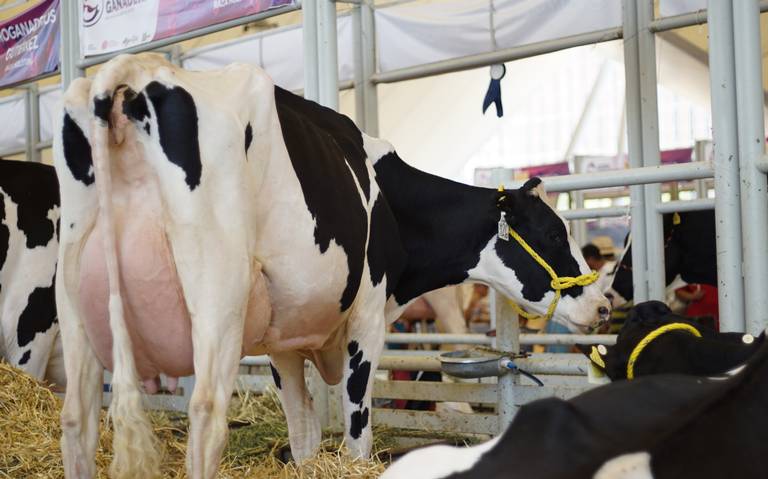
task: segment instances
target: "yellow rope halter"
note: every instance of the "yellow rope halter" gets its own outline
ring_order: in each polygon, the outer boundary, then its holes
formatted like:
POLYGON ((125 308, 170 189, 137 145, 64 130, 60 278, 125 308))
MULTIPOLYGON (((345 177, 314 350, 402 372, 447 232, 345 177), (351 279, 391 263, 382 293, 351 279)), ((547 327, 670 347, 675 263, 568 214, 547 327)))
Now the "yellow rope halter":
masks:
POLYGON ((685 323, 672 323, 660 327, 651 332, 636 345, 631 354, 627 366, 627 378, 630 380, 634 379, 634 366, 642 351, 654 340, 661 335, 671 331, 678 330, 686 331, 700 338, 702 334, 694 327, 685 323))
MULTIPOLYGON (((550 286, 555 292, 554 298, 550 304, 544 317, 548 321, 554 313, 558 302, 561 296, 561 291, 576 286, 586 286, 595 282, 598 278, 599 274, 595 271, 575 277, 559 277, 548 263, 537 253, 533 249, 513 228, 508 226, 509 233, 532 258, 548 273, 551 278, 550 286)), ((507 300, 517 314, 529 320, 538 319, 540 316, 525 311, 513 301, 507 300)), ((500 193, 504 191, 503 185, 499 187, 500 193)))

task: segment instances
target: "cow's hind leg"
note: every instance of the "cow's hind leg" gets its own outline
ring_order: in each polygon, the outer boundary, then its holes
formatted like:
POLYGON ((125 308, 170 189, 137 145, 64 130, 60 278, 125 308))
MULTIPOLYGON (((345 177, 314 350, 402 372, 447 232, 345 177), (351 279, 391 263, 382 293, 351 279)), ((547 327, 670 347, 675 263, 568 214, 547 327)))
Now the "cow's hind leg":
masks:
POLYGON ((295 352, 270 353, 273 376, 287 421, 289 433, 289 441, 293 458, 298 463, 313 456, 317 449, 321 440, 321 429, 319 420, 314 412, 312 400, 307 388, 304 375, 304 358, 295 352))
POLYGON ((95 457, 99 434, 99 412, 101 408, 103 367, 94 353, 79 317, 76 307, 76 281, 78 269, 73 263, 74 257, 79 251, 77 244, 65 246, 59 265, 59 274, 56 281, 58 314, 60 319, 61 337, 68 385, 61 414, 62 436, 61 445, 66 478, 95 478, 95 457))
POLYGON ((234 321, 223 330, 216 331, 215 326, 193 324, 193 344, 196 381, 189 405, 189 442, 187 456, 187 467, 190 477, 197 479, 213 479, 216 475, 222 453, 226 444, 228 433, 228 425, 226 419, 226 412, 232 396, 239 364, 242 340, 242 320, 234 321))
POLYGON ((357 314, 350 320, 344 358, 343 399, 343 407, 346 430, 345 435, 348 448, 353 457, 367 457, 370 453, 372 442, 371 415, 371 399, 374 376, 383 347, 385 328, 383 308, 368 308, 369 314, 357 314))

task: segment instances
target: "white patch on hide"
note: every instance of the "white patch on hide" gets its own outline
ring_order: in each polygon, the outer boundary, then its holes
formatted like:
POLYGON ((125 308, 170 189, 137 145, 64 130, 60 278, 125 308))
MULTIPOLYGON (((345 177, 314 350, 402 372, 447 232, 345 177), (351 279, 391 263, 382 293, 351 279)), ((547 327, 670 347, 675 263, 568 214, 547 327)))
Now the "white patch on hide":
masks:
POLYGON ((653 479, 650 463, 652 457, 646 452, 636 453, 621 455, 606 462, 594 475, 593 479, 653 479))
POLYGON ((409 479, 413 478, 424 479, 436 479, 448 476, 455 473, 466 471, 473 467, 484 453, 492 449, 498 442, 500 436, 482 444, 471 447, 455 447, 442 445, 428 447, 411 452, 398 460, 384 472, 380 479, 409 479))

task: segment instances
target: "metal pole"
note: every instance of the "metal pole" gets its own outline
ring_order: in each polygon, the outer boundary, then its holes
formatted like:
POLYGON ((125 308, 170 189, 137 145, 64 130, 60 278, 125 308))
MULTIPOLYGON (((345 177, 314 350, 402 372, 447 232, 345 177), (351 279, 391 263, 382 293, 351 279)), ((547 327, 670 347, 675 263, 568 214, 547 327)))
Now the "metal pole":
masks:
MULTIPOLYGON (((518 318, 504 296, 494 290, 497 327, 496 348, 502 351, 516 353, 520 352, 519 327, 518 318)), ((497 412, 499 420, 498 434, 503 433, 511 422, 518 410, 517 402, 515 398, 515 389, 519 382, 518 374, 507 373, 498 378, 498 397, 497 412)))
POLYGON ((355 88, 361 90, 364 104, 363 111, 365 126, 364 130, 367 134, 375 137, 379 136, 378 86, 371 80, 377 69, 375 21, 375 13, 371 0, 363 0, 360 5, 361 37, 360 35, 361 49, 362 71, 363 76, 361 83, 356 83, 355 88))
POLYGON ((472 55, 384 72, 375 73, 371 78, 374 83, 390 83, 473 69, 554 52, 578 46, 589 45, 614 40, 622 37, 622 30, 620 26, 607 29, 519 46, 486 53, 472 55))
POLYGON ((760 19, 758 0, 740 0, 733 3, 733 12, 736 94, 738 119, 738 142, 740 161, 740 179, 744 287, 746 322, 746 331, 756 335, 768 327, 768 296, 765 292, 765 287, 768 282, 768 257, 764 254, 768 240, 768 181, 765 174, 758 170, 755 163, 763 158, 765 139, 763 113, 764 94, 762 86, 760 19))
MULTIPOLYGON (((641 96, 639 62, 639 47, 637 13, 637 6, 635 0, 623 0, 623 18, 624 46, 626 112, 629 160, 629 166, 633 168, 642 166, 643 158, 641 104, 641 96)), ((638 241, 632 249, 634 299, 636 303, 648 300, 647 265, 646 248, 642 247, 643 243, 638 241)), ((645 189, 641 186, 630 186, 631 236, 644 241, 646 237, 645 212, 645 189)))
MULTIPOLYGON (((659 144, 655 36, 648 28, 653 18, 653 0, 639 0, 637 5, 638 70, 639 76, 643 167, 661 165, 659 144)), ((666 281, 665 276, 663 230, 662 217, 656 212, 656 206, 661 200, 661 184, 655 183, 644 186, 644 199, 646 262, 647 266, 648 300, 665 300, 666 281)))
MULTIPOLYGON (((566 192, 581 189, 592 189, 631 185, 640 185, 649 183, 671 181, 685 181, 712 177, 714 173, 711 162, 692 162, 678 164, 644 167, 638 167, 628 170, 605 171, 586 174, 575 174, 559 176, 545 177, 543 181, 548 192, 566 192)), ((522 181, 511 182, 511 187, 518 188, 523 185, 522 181)))
POLYGON ((339 108, 338 87, 338 53, 336 7, 335 2, 331 0, 318 0, 318 63, 319 75, 318 79, 319 93, 319 103, 335 110, 339 108))
POLYGON ((715 204, 719 310, 721 331, 744 331, 744 300, 742 279, 741 218, 737 132, 737 125, 733 43, 733 0, 710 0, 708 4, 709 42, 709 57, 715 165, 715 204))
MULTIPOLYGON (((702 10, 694 12, 657 19, 651 23, 650 28, 651 32, 659 32, 707 23, 707 10, 702 10)), ((768 11, 768 0, 760 0, 758 5, 760 12, 764 12, 768 11)))
POLYGON ((362 42, 361 7, 359 4, 352 7, 351 18, 353 33, 353 57, 354 65, 353 78, 355 93, 355 117, 358 128, 367 132, 365 113, 365 106, 363 86, 364 80, 362 42))
POLYGON ((40 143, 39 114, 39 93, 37 83, 31 83, 26 87, 25 102, 26 142, 26 157, 27 161, 40 162, 41 160, 40 151, 37 145, 40 143))
POLYGON ((319 89, 318 40, 318 6, 315 0, 305 1, 302 9, 303 27, 304 67, 304 98, 312 100, 319 100, 319 89))
POLYGON ((65 92, 73 80, 84 75, 84 69, 78 66, 80 59, 79 26, 79 7, 80 2, 77 1, 61 2, 60 13, 61 50, 60 59, 60 66, 62 89, 65 92))

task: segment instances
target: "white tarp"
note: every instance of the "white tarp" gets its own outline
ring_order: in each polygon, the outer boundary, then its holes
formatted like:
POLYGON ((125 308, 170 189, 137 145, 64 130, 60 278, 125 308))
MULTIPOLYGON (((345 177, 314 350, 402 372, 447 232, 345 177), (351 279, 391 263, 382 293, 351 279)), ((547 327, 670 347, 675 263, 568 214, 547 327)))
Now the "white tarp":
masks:
POLYGON ((664 17, 694 12, 704 9, 707 9, 707 0, 660 0, 660 13, 662 17, 664 17))
MULTIPOLYGON (((244 39, 227 42, 217 46, 204 47, 197 53, 193 51, 183 57, 183 67, 195 70, 207 70, 220 68, 232 62, 241 62, 259 65, 271 75, 275 83, 287 89, 294 90, 302 89, 304 81, 303 41, 301 25, 273 30, 244 39)), ((352 45, 353 44, 351 19, 347 14, 339 17, 337 25, 338 31, 337 36, 339 71, 339 81, 352 81, 354 67, 352 45)))
POLYGON ((449 0, 438 3, 426 2, 415 2, 376 10, 376 30, 380 71, 386 71, 468 55, 481 53, 620 26, 622 21, 621 1, 615 0, 482 0, 449 0))
POLYGON ((0 130, 0 151, 8 151, 21 150, 25 148, 25 99, 23 95, 16 95, 12 97, 3 98, 0 102, 0 116, 2 127, 0 130))

